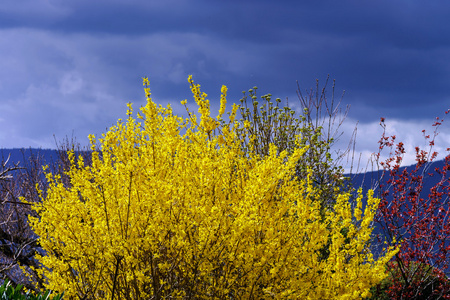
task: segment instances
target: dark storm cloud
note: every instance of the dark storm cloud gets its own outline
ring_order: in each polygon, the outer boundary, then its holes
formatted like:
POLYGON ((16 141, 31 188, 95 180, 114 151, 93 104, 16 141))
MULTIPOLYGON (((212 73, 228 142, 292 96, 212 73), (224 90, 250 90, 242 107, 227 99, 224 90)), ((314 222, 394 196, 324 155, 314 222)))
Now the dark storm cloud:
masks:
MULTIPOLYGON (((222 84, 229 86, 229 102, 238 102, 242 91, 258 85, 261 94, 270 92, 276 97, 290 97, 290 103, 295 103, 296 79, 304 92, 315 86, 316 77, 323 84, 328 74, 336 80, 336 94, 346 91, 343 101, 352 105, 350 117, 368 125, 378 122, 380 116, 401 120, 428 120, 447 108, 449 98, 450 66, 450 3, 446 1, 383 0, 379 1, 205 1, 171 0, 163 1, 117 0, 77 1, 47 0, 19 1, 5 0, 0 8, 0 107, 10 114, 0 116, 0 124, 10 123, 11 132, 22 145, 32 140, 40 141, 56 132, 63 135, 75 128, 84 136, 93 131, 102 131, 122 115, 125 102, 144 103, 140 76, 149 76, 153 95, 156 101, 173 104, 177 113, 183 113, 178 101, 191 98, 186 78, 190 73, 208 94, 215 109, 222 84), (12 123, 12 116, 21 117, 20 110, 24 110, 25 120, 45 119, 40 130, 32 123, 12 123), (71 127, 64 131, 64 122, 71 127)), ((0 133, 2 143, 9 138, 6 133, 0 133)))

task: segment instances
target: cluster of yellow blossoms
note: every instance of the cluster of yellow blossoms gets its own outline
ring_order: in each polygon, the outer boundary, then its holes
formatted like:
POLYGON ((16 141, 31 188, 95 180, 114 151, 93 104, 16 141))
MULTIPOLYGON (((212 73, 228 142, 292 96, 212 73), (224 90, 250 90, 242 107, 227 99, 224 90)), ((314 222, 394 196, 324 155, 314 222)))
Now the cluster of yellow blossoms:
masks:
POLYGON ((233 120, 238 107, 234 106, 228 123, 223 122, 227 89, 223 86, 219 116, 215 119, 210 116, 209 102, 190 76, 191 88, 199 108, 200 123, 193 113, 186 119, 173 115, 171 108, 158 106, 151 100, 148 79, 144 79, 147 102, 134 119, 130 104, 126 121, 120 121, 98 140, 92 136, 92 163, 88 165, 71 153, 72 166, 67 172, 70 179, 70 185, 63 185, 59 177, 48 174, 50 187, 40 203, 33 206, 40 217, 31 218, 31 223, 46 254, 38 257, 42 264, 41 275, 47 279, 47 288, 65 292, 68 299, 260 299, 357 299, 369 295, 369 288, 385 278, 384 265, 396 252, 391 248, 375 261, 369 249, 371 223, 379 202, 370 192, 363 212, 361 192, 353 209, 349 202, 351 195, 343 193, 337 197, 337 203, 332 211, 321 211, 316 192, 308 179, 295 180, 295 166, 307 149, 299 148, 289 155, 285 152, 279 153, 274 145, 270 145, 270 155, 263 157, 242 152, 242 136, 236 134, 238 123, 233 120), (220 125, 220 134, 213 133, 220 125))

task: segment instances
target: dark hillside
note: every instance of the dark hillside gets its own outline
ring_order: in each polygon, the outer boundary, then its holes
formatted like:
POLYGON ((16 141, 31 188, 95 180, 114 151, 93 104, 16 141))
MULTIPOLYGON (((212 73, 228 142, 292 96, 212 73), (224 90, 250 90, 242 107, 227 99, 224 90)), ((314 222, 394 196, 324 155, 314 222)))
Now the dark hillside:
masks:
MULTIPOLYGON (((373 188, 375 192, 376 196, 378 191, 377 187, 381 183, 386 185, 390 174, 386 173, 383 178, 382 171, 372 171, 364 173, 351 175, 351 182, 355 188, 362 187, 364 191, 373 188)), ((436 173, 435 168, 442 169, 445 164, 445 160, 441 160, 424 165, 426 166, 419 171, 423 174, 424 180, 424 184, 422 193, 421 197, 426 197, 431 189, 440 179, 436 173)), ((401 167, 400 170, 401 171, 406 168, 407 172, 410 173, 415 169, 415 165, 410 165, 412 166, 401 167)))
POLYGON ((50 149, 24 148, 19 149, 18 147, 13 149, 0 149, 0 159, 3 163, 8 160, 8 165, 13 165, 17 164, 20 166, 24 167, 28 164, 33 160, 39 157, 39 161, 45 162, 46 164, 50 164, 57 161, 59 157, 59 150, 50 149))

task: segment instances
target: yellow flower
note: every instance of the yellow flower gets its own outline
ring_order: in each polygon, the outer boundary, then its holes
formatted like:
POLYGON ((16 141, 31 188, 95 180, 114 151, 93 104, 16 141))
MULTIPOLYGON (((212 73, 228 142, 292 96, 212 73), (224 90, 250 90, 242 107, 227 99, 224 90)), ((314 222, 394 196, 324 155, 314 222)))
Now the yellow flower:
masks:
MULTIPOLYGON (((128 118, 112 127, 98 140, 90 136, 93 151, 91 165, 69 153, 71 166, 66 174, 70 180, 69 186, 60 176, 48 174, 49 189, 41 194, 42 202, 32 204, 38 217, 30 217, 30 222, 46 255, 37 257, 43 268, 37 273, 47 281, 46 288, 61 291, 69 298, 112 299, 112 286, 116 283, 116 299, 126 295, 134 299, 167 298, 225 299, 231 297, 245 299, 350 299, 368 294, 369 288, 384 279, 384 265, 397 251, 391 248, 374 260, 369 247, 372 220, 379 202, 370 192, 365 210, 362 215, 362 192, 358 197, 355 211, 349 204, 351 194, 338 194, 336 206, 324 216, 320 212, 319 195, 310 178, 295 181, 296 162, 302 158, 307 148, 298 148, 291 155, 284 151, 280 153, 275 145, 269 145, 269 156, 260 157, 241 148, 241 139, 252 139, 247 135, 237 134, 234 121, 238 105, 233 105, 229 125, 219 122, 226 106, 226 87, 222 87, 221 106, 218 119, 211 118, 209 102, 190 76, 188 80, 199 110, 201 123, 197 124, 195 116, 185 119, 174 115, 171 108, 156 105, 150 97, 147 78, 143 78, 147 100, 147 105, 141 108, 137 119, 133 117, 132 105, 128 104, 128 118), (326 259, 318 254, 327 247, 330 254, 326 259)), ((243 127, 252 127, 247 120, 243 127)))

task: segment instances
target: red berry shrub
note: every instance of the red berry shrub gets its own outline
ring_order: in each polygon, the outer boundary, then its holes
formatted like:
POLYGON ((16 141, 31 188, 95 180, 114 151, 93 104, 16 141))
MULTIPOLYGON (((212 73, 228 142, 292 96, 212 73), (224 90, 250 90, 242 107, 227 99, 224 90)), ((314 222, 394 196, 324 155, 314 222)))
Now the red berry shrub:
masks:
POLYGON ((416 165, 405 169, 401 165, 405 153, 404 144, 396 141, 396 136, 386 136, 386 127, 383 117, 380 123, 383 129, 383 133, 379 143, 379 150, 375 157, 378 165, 382 167, 378 190, 381 200, 375 221, 380 231, 378 238, 380 242, 386 242, 391 245, 401 241, 401 248, 399 252, 387 266, 390 276, 391 284, 387 292, 391 299, 450 299, 450 284, 448 279, 450 254, 450 177, 450 154, 445 158, 444 162, 437 167, 433 166, 437 156, 437 152, 432 152, 438 130, 444 119, 437 118, 433 125, 435 129, 431 136, 422 131, 429 146, 428 151, 415 147, 416 165), (390 156, 382 162, 380 156, 383 149, 390 149, 390 156))

